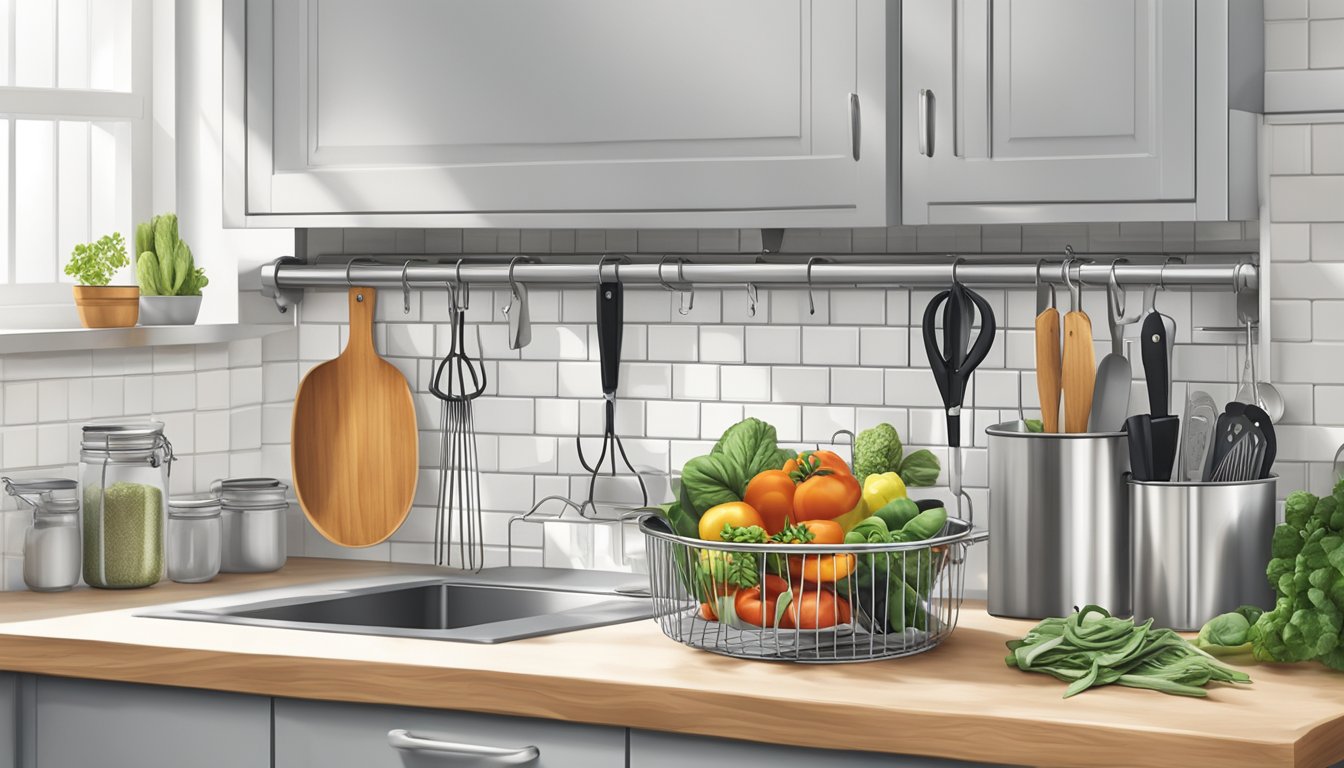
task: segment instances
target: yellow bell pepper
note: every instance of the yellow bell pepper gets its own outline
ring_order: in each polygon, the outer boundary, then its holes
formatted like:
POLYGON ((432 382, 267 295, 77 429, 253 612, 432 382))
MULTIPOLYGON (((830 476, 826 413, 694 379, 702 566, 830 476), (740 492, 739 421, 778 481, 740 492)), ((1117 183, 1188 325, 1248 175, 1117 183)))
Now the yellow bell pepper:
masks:
POLYGON ((834 519, 834 521, 840 525, 843 531, 847 532, 864 519, 873 515, 876 510, 875 508, 870 508, 861 497, 853 509, 834 519))
POLYGON ((879 474, 872 474, 866 478, 862 488, 862 499, 872 511, 878 510, 893 500, 907 497, 906 485, 900 475, 895 472, 888 472, 879 474))

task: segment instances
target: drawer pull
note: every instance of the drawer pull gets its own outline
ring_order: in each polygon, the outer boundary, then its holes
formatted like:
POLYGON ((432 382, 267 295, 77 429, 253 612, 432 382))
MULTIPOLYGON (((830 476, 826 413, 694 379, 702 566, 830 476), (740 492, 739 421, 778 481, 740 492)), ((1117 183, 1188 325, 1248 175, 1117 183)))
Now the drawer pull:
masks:
POLYGON ((451 742, 414 735, 404 729, 395 729, 388 732, 388 742, 391 747, 398 750, 428 753, 437 753, 445 759, 460 758, 469 758, 472 765, 511 766, 525 765, 538 761, 541 752, 535 745, 518 748, 506 748, 451 742))

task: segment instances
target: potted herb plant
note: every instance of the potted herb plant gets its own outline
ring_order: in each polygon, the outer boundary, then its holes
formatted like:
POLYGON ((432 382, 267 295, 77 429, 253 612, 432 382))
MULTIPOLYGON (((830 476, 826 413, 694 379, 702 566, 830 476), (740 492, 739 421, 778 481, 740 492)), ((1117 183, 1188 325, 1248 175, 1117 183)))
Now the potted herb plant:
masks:
POLYGON ((203 270, 195 266, 191 251, 187 244, 178 237, 178 221, 175 214, 168 213, 139 224, 136 231, 137 264, 136 275, 140 290, 140 312, 144 325, 193 325, 199 314, 202 296, 200 290, 209 283, 203 270))
POLYGON ((108 285, 114 273, 129 263, 122 235, 117 231, 94 242, 76 245, 64 269, 65 274, 75 277, 79 284, 73 287, 74 298, 82 324, 87 328, 129 327, 136 325, 139 314, 139 289, 135 286, 118 286, 108 285))

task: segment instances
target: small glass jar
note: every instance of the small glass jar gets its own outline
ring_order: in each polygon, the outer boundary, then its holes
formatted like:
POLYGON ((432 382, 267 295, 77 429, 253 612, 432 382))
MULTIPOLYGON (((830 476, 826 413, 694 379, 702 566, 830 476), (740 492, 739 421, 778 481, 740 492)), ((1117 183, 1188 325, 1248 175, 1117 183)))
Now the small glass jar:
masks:
POLYGON ((84 427, 80 457, 83 512, 83 576, 90 586, 101 588, 134 588, 152 585, 162 579, 164 568, 164 535, 167 490, 172 456, 171 445, 162 433, 162 422, 92 424, 84 427))
POLYGON ((8 478, 2 478, 8 492, 33 508, 33 520, 25 535, 23 550, 23 576, 25 584, 31 591, 52 592, 69 590, 79 581, 81 553, 78 515, 79 501, 76 481, 59 479, 13 482, 8 478))
POLYGON ((172 581, 182 583, 197 583, 209 581, 219 573, 221 563, 222 543, 221 508, 219 499, 213 496, 198 497, 178 497, 169 500, 167 554, 167 575, 172 581))
POLYGON ((287 561, 286 538, 288 502, 286 498, 287 486, 274 478, 238 478, 218 481, 212 484, 212 492, 219 496, 222 506, 223 547, 221 571, 227 573, 251 573, 276 571, 287 561))

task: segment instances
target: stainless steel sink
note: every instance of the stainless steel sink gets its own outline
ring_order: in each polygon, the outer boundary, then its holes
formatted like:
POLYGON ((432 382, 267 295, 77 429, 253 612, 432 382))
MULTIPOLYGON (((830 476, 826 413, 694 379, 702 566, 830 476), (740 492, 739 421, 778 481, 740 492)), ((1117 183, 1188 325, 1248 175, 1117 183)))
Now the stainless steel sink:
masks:
POLYGON ((645 577, 633 574, 534 568, 498 568, 475 574, 455 574, 438 577, 392 577, 334 582, 209 599, 160 607, 141 616, 293 629, 484 643, 494 643, 650 618, 653 614, 645 577))

